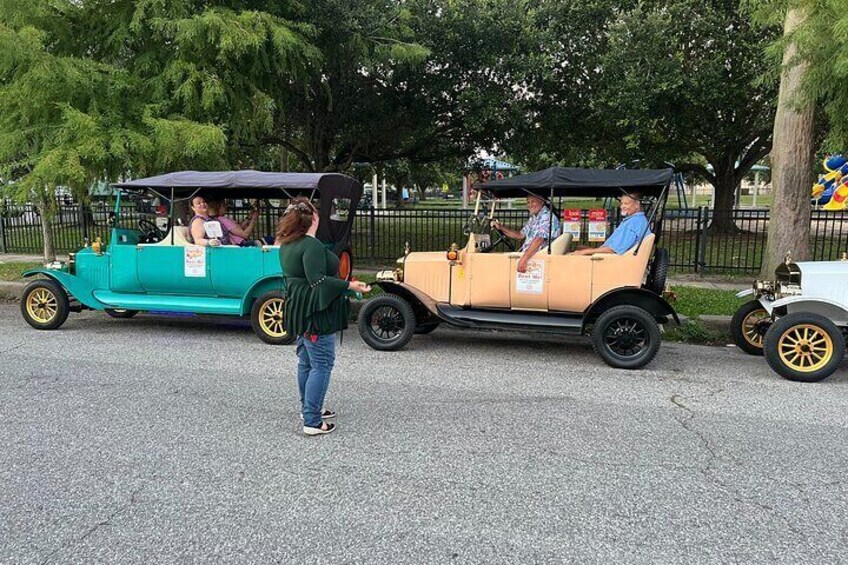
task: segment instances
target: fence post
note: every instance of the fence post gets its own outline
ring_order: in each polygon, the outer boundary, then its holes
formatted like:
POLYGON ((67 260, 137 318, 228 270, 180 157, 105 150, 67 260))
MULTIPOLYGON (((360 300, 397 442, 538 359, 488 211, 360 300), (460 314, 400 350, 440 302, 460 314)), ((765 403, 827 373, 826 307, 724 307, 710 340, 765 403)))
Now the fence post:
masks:
POLYGON ((370 215, 369 218, 369 246, 371 251, 371 255, 372 265, 376 264, 376 246, 375 223, 375 209, 373 201, 372 205, 369 210, 370 215))
POLYGON ((699 229, 699 239, 697 259, 699 270, 702 275, 706 273, 707 268, 706 261, 707 233, 709 224, 709 208, 705 206, 701 206, 699 209, 699 218, 700 222, 699 229))
POLYGON ((5 232, 5 220, 7 213, 7 207, 5 198, 3 202, 2 210, 0 210, 0 253, 5 253, 7 252, 5 232))
POLYGON ((88 229, 88 224, 84 204, 80 202, 78 211, 79 215, 79 222, 82 228, 83 236, 83 241, 89 238, 88 229))

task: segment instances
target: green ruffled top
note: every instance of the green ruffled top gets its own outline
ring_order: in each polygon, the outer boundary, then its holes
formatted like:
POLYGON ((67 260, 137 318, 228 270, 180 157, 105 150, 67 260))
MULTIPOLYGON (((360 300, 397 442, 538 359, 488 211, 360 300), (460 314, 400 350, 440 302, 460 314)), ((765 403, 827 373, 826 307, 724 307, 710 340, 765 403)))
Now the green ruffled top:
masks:
POLYGON ((347 298, 348 282, 338 278, 339 259, 318 240, 309 236, 305 236, 293 242, 280 246, 280 260, 286 284, 287 294, 285 305, 285 328, 288 333, 299 336, 306 334, 326 335, 335 333, 346 329, 349 312, 349 302, 347 298))

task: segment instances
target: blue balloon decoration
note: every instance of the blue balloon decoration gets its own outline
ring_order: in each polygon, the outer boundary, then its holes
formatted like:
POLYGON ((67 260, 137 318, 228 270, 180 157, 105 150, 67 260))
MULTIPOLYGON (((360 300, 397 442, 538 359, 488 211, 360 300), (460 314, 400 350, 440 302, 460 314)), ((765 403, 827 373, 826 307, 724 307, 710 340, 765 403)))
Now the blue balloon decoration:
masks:
POLYGON ((841 154, 833 154, 826 159, 824 163, 824 167, 828 172, 833 171, 839 169, 848 162, 848 158, 847 158, 841 154))

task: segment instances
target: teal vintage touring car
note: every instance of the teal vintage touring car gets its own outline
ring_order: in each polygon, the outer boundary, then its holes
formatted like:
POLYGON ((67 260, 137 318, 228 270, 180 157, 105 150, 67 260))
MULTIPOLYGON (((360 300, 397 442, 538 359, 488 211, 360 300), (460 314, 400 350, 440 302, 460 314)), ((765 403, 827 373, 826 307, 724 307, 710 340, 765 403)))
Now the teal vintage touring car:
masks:
POLYGON ((218 172, 184 171, 115 184, 118 194, 109 243, 101 248, 98 242, 70 255, 68 262, 26 272, 24 276, 44 275, 25 287, 21 302, 21 314, 32 327, 44 330, 59 329, 71 312, 86 309, 101 310, 115 318, 130 318, 139 312, 191 313, 250 317, 254 332, 268 344, 290 344, 295 338, 285 332, 283 321, 283 278, 277 245, 203 247, 191 244, 189 230, 180 216, 187 217, 188 204, 193 197, 252 199, 264 199, 266 212, 280 211, 295 196, 307 196, 319 206, 320 223, 317 237, 340 257, 340 277, 349 278, 352 272, 351 228, 362 191, 361 185, 354 179, 341 174, 273 173, 252 171, 218 172), (152 216, 121 218, 121 195, 131 191, 144 191, 157 197, 170 208, 167 218, 152 216))

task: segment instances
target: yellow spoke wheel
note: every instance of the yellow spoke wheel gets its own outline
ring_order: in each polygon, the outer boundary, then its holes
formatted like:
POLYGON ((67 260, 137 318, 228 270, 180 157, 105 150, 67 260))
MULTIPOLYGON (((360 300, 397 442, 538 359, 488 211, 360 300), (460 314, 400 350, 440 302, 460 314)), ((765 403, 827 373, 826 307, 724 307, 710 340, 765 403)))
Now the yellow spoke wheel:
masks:
POLYGON ((286 345, 295 341, 295 337, 285 330, 285 299, 282 293, 278 291, 271 291, 258 298, 251 309, 251 323, 254 331, 260 339, 266 343, 277 345, 286 345))
POLYGON ((54 280, 35 280, 25 288, 21 298, 21 312, 23 317, 28 324, 37 329, 47 330, 56 329, 64 323, 70 311, 69 300, 64 288, 54 280))
POLYGON ((762 322, 771 318, 765 309, 758 309, 748 314, 742 321, 743 338, 751 345, 758 348, 762 348, 764 336, 759 329, 762 322))
POLYGON ((44 288, 36 288, 26 297, 26 307, 29 314, 35 321, 44 324, 50 323, 56 316, 58 312, 58 300, 51 290, 44 288))
POLYGON ((823 329, 812 324, 802 324, 789 329, 780 336, 778 343, 779 355, 784 363, 795 370, 802 372, 812 372, 823 368, 830 360, 834 353, 833 341, 823 329))
POLYGON ((786 379, 803 382, 815 382, 825 379, 837 369, 843 358, 845 351, 845 337, 839 327, 827 317, 809 312, 796 312, 778 318, 771 326, 765 336, 764 345, 764 354, 769 365, 773 370, 786 379))
POLYGON ((273 337, 280 338, 286 335, 284 327, 284 302, 282 298, 272 298, 265 301, 260 308, 260 325, 265 333, 273 337))
POLYGON ((771 317, 759 301, 753 300, 742 305, 733 315, 730 325, 730 332, 734 343, 740 350, 752 355, 763 355, 764 335, 772 323, 771 317))

